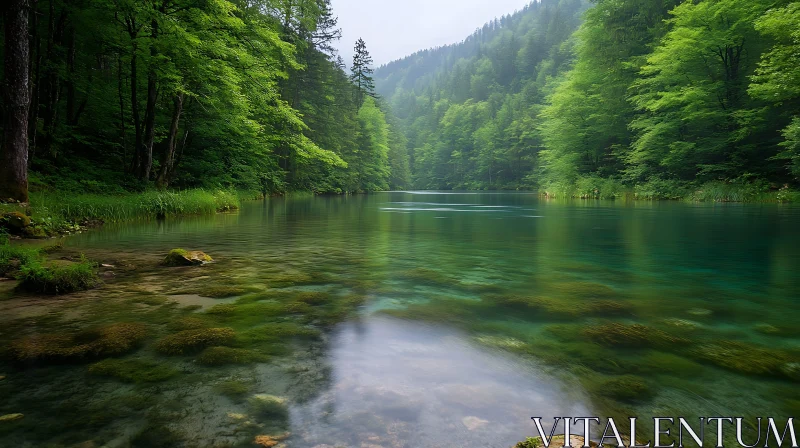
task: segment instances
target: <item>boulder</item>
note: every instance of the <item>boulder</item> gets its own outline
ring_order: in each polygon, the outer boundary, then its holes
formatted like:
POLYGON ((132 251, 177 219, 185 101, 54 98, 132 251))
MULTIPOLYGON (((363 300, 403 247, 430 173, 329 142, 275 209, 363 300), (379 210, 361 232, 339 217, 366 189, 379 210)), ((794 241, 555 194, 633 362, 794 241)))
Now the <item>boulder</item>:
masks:
POLYGON ((31 225, 31 219, 23 213, 16 211, 4 213, 0 219, 0 226, 6 228, 11 233, 18 234, 23 233, 24 230, 31 225))
POLYGON ((199 266, 207 263, 213 261, 213 258, 201 251, 189 251, 182 249, 172 249, 161 264, 167 266, 199 266))

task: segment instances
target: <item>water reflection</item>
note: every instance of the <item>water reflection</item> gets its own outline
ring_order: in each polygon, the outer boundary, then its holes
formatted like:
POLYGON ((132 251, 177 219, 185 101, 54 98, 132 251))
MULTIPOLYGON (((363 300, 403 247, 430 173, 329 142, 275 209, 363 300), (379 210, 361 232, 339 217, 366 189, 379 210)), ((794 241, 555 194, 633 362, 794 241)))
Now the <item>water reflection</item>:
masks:
POLYGON ((389 318, 373 317, 361 321, 348 323, 338 330, 332 340, 329 362, 333 367, 333 387, 310 403, 292 409, 293 438, 290 445, 294 447, 311 447, 325 443, 334 446, 357 446, 366 441, 376 446, 397 447, 443 447, 464 446, 509 447, 535 432, 529 416, 588 415, 586 400, 578 390, 565 390, 563 383, 546 373, 536 363, 492 352, 470 343, 468 337, 451 329, 389 318))

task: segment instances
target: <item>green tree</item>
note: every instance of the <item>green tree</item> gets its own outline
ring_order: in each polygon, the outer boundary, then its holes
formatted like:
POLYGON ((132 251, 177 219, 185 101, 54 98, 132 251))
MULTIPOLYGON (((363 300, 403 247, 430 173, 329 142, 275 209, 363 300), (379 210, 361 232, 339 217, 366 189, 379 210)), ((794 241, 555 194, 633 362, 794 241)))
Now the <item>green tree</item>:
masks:
POLYGON ((375 97, 375 87, 372 75, 374 71, 371 67, 373 61, 366 47, 366 43, 360 37, 356 42, 350 79, 356 87, 355 95, 355 102, 359 107, 363 104, 366 97, 368 96, 375 97))

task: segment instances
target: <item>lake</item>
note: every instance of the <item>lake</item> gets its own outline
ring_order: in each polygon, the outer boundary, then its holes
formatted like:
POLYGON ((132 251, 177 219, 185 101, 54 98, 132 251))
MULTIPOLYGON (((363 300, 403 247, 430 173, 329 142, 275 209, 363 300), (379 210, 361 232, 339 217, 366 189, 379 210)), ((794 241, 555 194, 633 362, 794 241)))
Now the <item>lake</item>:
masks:
POLYGON ((108 447, 151 446, 221 447, 280 446, 303 448, 363 447, 508 447, 537 433, 530 416, 600 416, 607 417, 700 416, 789 417, 800 412, 800 231, 800 208, 793 206, 624 201, 552 201, 528 193, 390 192, 346 197, 289 197, 248 203, 237 213, 114 226, 66 238, 62 257, 85 256, 102 263, 103 287, 54 299, 6 292, 0 298, 0 331, 6 355, 0 365, 0 415, 19 413, 25 417, 0 423, 0 446, 108 447), (200 267, 169 268, 158 265, 168 251, 177 247, 209 253, 216 261, 200 267))

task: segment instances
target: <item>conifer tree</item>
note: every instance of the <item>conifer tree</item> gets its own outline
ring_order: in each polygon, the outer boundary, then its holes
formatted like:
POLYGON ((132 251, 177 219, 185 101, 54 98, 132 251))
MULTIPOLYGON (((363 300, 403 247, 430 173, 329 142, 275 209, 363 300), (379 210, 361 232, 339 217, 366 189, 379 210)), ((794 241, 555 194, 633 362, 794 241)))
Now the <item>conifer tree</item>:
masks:
POLYGON ((353 60, 353 65, 351 68, 351 79, 356 88, 355 96, 356 103, 359 107, 362 105, 366 96, 370 96, 375 97, 375 90, 374 81, 372 76, 373 70, 371 67, 373 61, 366 47, 365 41, 359 37, 355 47, 355 54, 353 60))

